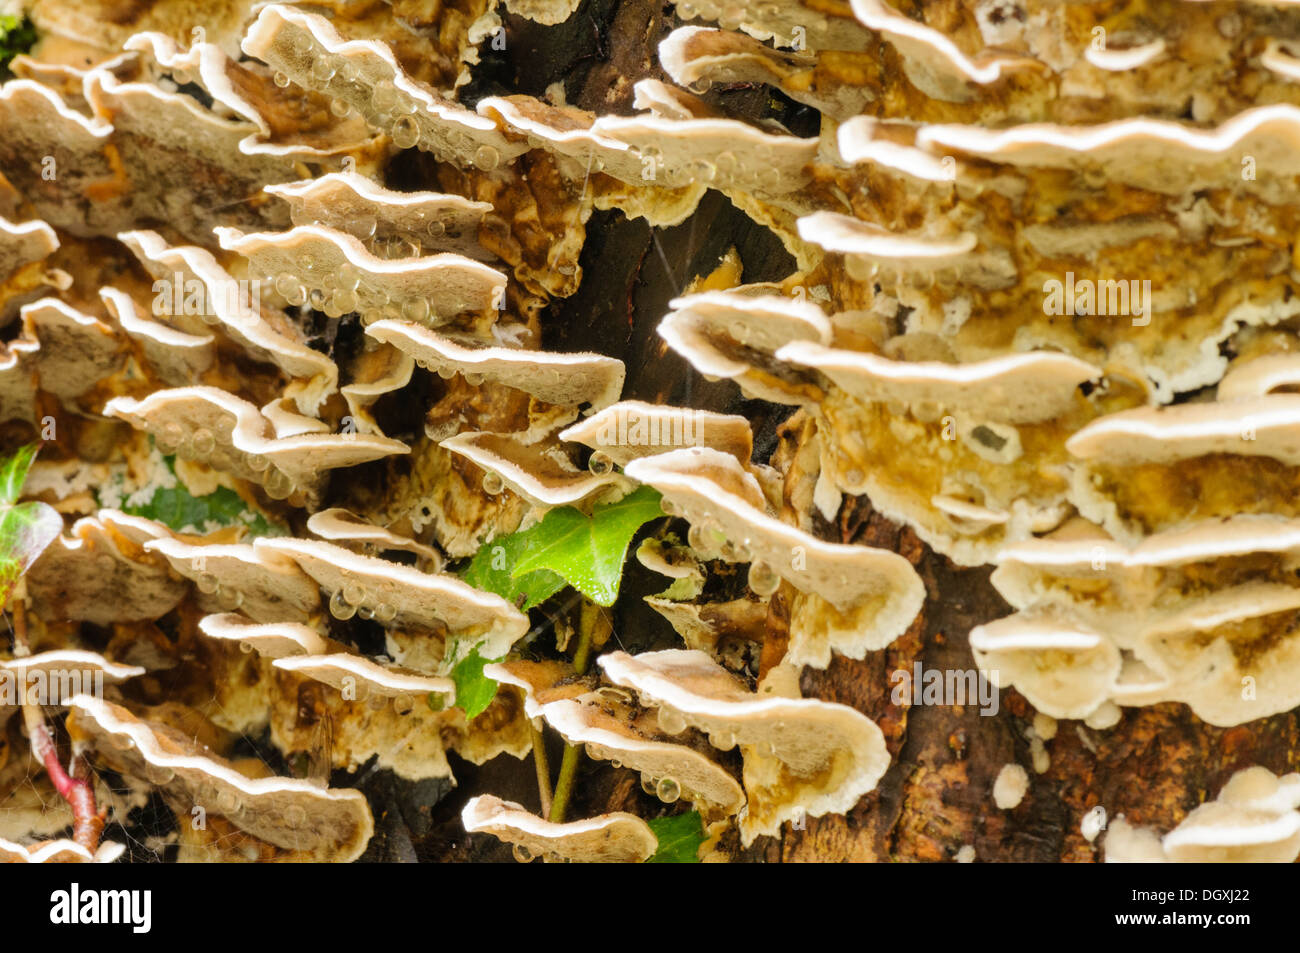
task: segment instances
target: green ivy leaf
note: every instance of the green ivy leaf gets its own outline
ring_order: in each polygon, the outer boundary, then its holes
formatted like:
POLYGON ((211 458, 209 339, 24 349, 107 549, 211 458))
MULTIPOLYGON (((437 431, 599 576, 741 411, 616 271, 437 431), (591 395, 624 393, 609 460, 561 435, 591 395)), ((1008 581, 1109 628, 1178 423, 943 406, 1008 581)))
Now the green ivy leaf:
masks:
MULTIPOLYGON (((250 537, 283 535, 286 531, 254 510, 233 490, 227 487, 219 487, 212 493, 195 497, 178 481, 175 486, 168 488, 158 487, 147 502, 133 506, 124 504, 119 508, 126 513, 158 521, 177 531, 207 532, 213 527, 242 526, 250 537)), ((163 457, 168 467, 174 474, 174 457, 163 457)))
POLYGON ((472 719, 483 712, 493 700, 497 692, 498 682, 485 676, 482 671, 485 665, 497 660, 484 659, 478 654, 477 646, 471 649, 470 653, 456 664, 451 673, 456 689, 455 706, 464 710, 467 718, 472 719))
POLYGON ((0 463, 0 505, 12 505, 17 501, 31 466, 39 449, 37 445, 29 445, 19 449, 12 456, 0 463))
POLYGON ((698 851, 705 838, 703 823, 698 810, 678 815, 646 821, 658 840, 658 848, 653 856, 648 859, 646 863, 699 863, 698 851))
POLYGON ((36 42, 37 34, 34 26, 28 18, 10 14, 2 14, 0 18, 0 78, 7 78, 12 75, 9 69, 9 63, 15 56, 28 52, 36 42))
POLYGON ((567 585, 563 577, 544 569, 514 577, 511 572, 527 547, 530 530, 502 537, 481 546, 461 576, 464 581, 478 589, 495 593, 525 611, 541 603, 567 585))
POLYGON ((0 464, 0 610, 5 607, 18 581, 49 544, 63 531, 63 518, 49 505, 34 501, 16 503, 38 449, 34 444, 21 449, 0 464))
POLYGON ((626 554, 632 539, 641 526, 650 520, 664 515, 660 505, 660 494, 652 488, 643 486, 617 502, 596 505, 590 518, 572 506, 550 510, 539 524, 520 534, 528 539, 522 557, 515 563, 511 576, 517 578, 538 570, 548 570, 561 576, 597 604, 611 606, 617 598, 626 554))

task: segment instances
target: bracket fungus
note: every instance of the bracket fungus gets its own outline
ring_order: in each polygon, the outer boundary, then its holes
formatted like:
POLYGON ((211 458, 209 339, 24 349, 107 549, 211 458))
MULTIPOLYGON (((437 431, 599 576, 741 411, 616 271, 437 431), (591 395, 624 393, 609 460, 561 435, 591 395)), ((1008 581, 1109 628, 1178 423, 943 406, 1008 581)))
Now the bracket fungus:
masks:
POLYGON ((599 663, 612 683, 634 690, 644 704, 656 708, 660 727, 671 734, 689 726, 707 733, 711 744, 725 750, 739 744, 745 762, 743 782, 748 801, 740 820, 742 837, 747 844, 760 835, 776 833, 786 819, 845 811, 876 786, 888 766, 889 757, 882 734, 874 722, 852 708, 815 699, 775 697, 749 691, 734 676, 700 651, 669 650, 632 656, 619 651, 600 656, 599 663))
POLYGON ((141 720, 120 706, 84 694, 70 700, 73 736, 85 740, 106 763, 156 786, 165 796, 185 805, 206 805, 251 835, 286 852, 294 859, 350 862, 361 854, 373 831, 373 818, 362 793, 351 789, 325 790, 307 781, 283 778, 251 778, 239 773, 231 764, 211 755, 195 742, 141 720))
POLYGON ((639 863, 653 855, 658 845, 658 840, 645 822, 631 813, 615 813, 563 824, 551 822, 532 814, 520 805, 488 794, 470 799, 462 813, 462 821, 468 833, 489 833, 512 845, 515 858, 525 863, 537 857, 568 862, 603 863, 639 863))
POLYGON ((826 667, 833 651, 854 659, 887 646, 907 628, 920 609, 924 597, 921 582, 906 559, 896 554, 866 547, 826 543, 767 514, 755 482, 732 456, 703 448, 687 448, 630 462, 626 469, 627 476, 659 489, 668 505, 693 523, 692 546, 720 551, 725 560, 750 563, 750 586, 761 595, 769 595, 782 578, 799 591, 791 610, 789 660, 796 664, 826 667))
POLYGON ((1139 0, 782 0, 583 5, 575 0, 212 3, 33 0, 5 43, 27 42, 0 88, 0 526, 0 677, 76 677, 106 686, 80 695, 59 681, 39 705, 0 700, 0 804, 0 861, 113 860, 124 845, 99 844, 104 823, 121 824, 130 857, 315 860, 505 857, 491 839, 447 837, 447 790, 465 784, 464 829, 495 834, 521 859, 981 859, 1087 858, 1110 810, 1107 860, 1294 860, 1300 843, 1296 776, 1280 777, 1300 700, 1300 253, 1300 6, 1285 2, 1152 4, 1139 0), (938 667, 996 685, 1007 704, 972 721, 969 700, 889 690, 895 675, 938 667), (1004 743, 1013 733, 1053 796, 1061 837, 1023 836, 1043 819, 1004 743), (977 809, 992 791, 1000 834, 988 837, 977 809), (1205 782, 1252 763, 1208 802, 1205 782), (211 828, 183 823, 193 806, 212 806, 211 828), (566 742, 555 785, 546 753, 566 742), (22 530, 38 511, 44 546, 22 530))

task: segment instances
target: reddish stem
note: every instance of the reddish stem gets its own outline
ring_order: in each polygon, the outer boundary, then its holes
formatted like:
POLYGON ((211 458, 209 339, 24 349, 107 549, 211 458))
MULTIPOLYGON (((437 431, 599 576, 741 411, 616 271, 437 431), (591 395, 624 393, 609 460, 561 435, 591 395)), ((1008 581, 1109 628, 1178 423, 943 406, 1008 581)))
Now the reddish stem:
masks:
POLYGON ((98 847, 106 819, 106 812, 97 812, 93 790, 88 771, 83 762, 78 765, 80 777, 72 777, 65 770, 59 759, 57 751, 43 717, 38 714, 39 723, 33 725, 29 719, 29 736, 33 752, 42 762, 56 790, 72 809, 74 819, 73 839, 93 854, 98 847))

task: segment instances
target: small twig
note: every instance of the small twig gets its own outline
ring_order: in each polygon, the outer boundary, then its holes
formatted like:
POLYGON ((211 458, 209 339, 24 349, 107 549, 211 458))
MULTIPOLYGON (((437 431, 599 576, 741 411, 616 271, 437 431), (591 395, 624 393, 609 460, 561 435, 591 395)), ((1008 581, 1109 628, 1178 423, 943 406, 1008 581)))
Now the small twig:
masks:
POLYGON ((539 797, 542 817, 549 817, 552 807, 552 793, 550 784, 549 767, 545 746, 545 740, 542 731, 534 725, 533 720, 525 716, 528 722, 531 738, 533 757, 538 786, 539 797))
POLYGON ((13 591, 11 600, 12 610, 13 650, 14 656, 20 658, 29 656, 31 652, 28 636, 25 612, 25 589, 24 580, 20 579, 13 591))
MULTIPOLYGON (((553 823, 562 823, 571 793, 582 748, 578 746, 566 744, 549 816, 553 823)), ((573 662, 575 674, 584 675, 589 664, 593 631, 601 609, 584 599, 579 614, 578 641, 574 651, 573 662)))
POLYGON ((42 762, 57 792, 71 807, 74 819, 73 840, 93 853, 97 850, 107 817, 107 811, 97 811, 88 767, 81 758, 74 759, 74 767, 77 777, 70 777, 59 760, 57 750, 39 705, 24 700, 23 713, 33 754, 42 762))

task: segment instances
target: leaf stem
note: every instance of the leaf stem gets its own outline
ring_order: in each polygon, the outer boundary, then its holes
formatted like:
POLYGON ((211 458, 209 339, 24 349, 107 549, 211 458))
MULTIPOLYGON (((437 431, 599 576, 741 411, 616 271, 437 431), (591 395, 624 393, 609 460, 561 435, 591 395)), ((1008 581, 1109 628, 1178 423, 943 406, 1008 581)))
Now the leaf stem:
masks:
MULTIPOLYGON (((555 823, 563 822, 567 805, 572 790, 582 747, 566 744, 549 816, 550 820, 555 823)), ((579 614, 578 639, 574 652, 573 661, 575 673, 579 675, 585 674, 590 661, 593 631, 601 608, 584 598, 579 614)))
POLYGON ((550 773, 543 732, 534 724, 532 718, 528 719, 535 770, 537 778, 541 815, 545 817, 549 816, 552 808, 552 793, 550 783, 550 773))
POLYGON ((74 770, 78 777, 70 776, 59 761, 58 754, 41 707, 31 700, 23 699, 23 716, 33 754, 44 766, 57 792, 69 805, 73 814, 73 840, 93 854, 97 850, 107 817, 107 811, 97 811, 93 789, 88 768, 80 758, 76 759, 74 770))

